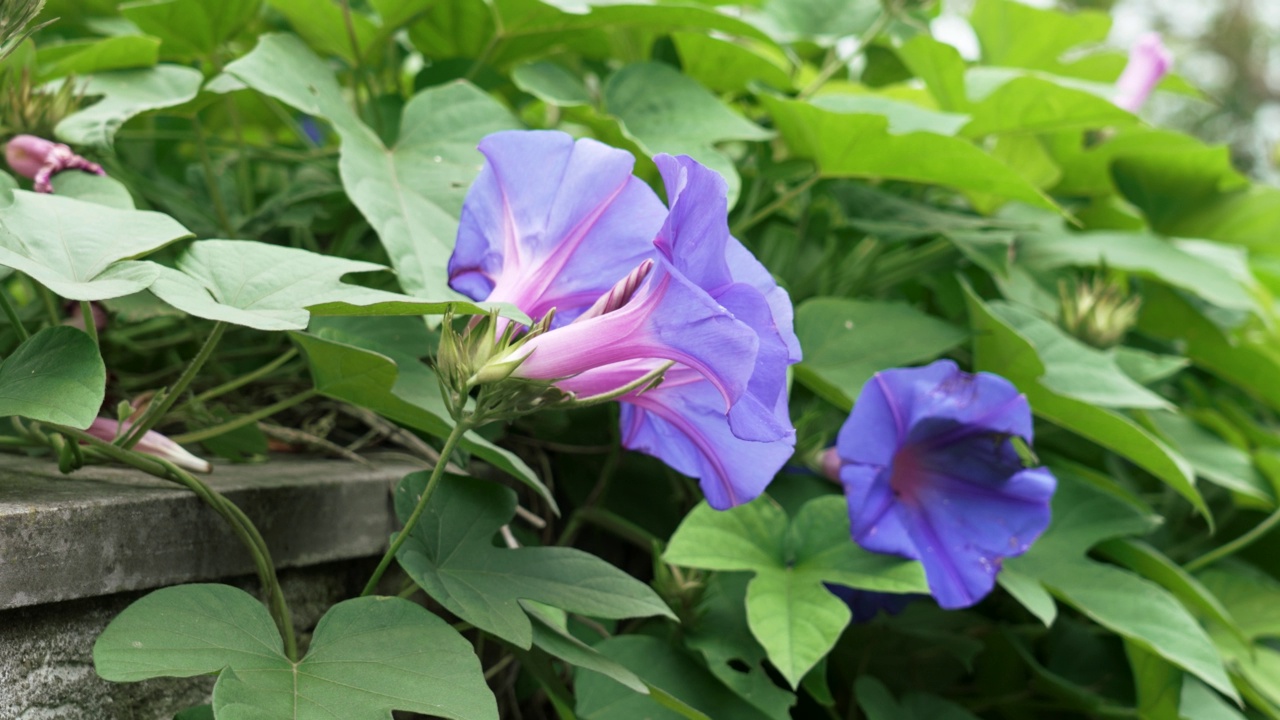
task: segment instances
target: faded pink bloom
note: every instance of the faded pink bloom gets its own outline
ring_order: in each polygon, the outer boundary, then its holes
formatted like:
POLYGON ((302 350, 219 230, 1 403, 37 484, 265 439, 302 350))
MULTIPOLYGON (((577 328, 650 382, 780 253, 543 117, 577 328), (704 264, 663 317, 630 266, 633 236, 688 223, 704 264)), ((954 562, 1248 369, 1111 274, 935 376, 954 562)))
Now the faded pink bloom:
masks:
POLYGON ((30 135, 17 135, 7 143, 5 152, 7 161, 12 169, 21 175, 34 180, 36 192, 53 193, 51 182, 54 175, 64 170, 75 169, 98 175, 106 175, 102 167, 78 155, 68 146, 30 135))
MULTIPOLYGON (((166 459, 180 467, 203 473, 211 472, 212 468, 210 463, 192 454, 166 436, 155 431, 147 431, 134 447, 136 451, 166 459)), ((113 442, 119 435, 128 431, 131 426, 128 422, 122 424, 113 419, 98 417, 86 431, 91 435, 108 442, 113 442)))
POLYGON ((1117 106, 1135 113, 1144 105, 1154 88, 1169 71, 1173 61, 1172 53, 1164 46, 1159 33, 1151 32, 1140 36, 1131 48, 1128 63, 1116 83, 1113 101, 1117 106))

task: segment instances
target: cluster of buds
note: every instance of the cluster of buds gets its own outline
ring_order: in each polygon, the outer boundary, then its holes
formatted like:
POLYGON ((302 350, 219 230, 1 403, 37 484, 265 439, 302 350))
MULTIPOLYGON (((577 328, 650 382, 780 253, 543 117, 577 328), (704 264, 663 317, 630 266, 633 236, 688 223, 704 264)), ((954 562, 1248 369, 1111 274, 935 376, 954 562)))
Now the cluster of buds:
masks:
MULTIPOLYGON (((473 425, 514 418, 553 407, 562 408, 585 407, 615 400, 625 395, 639 395, 658 386, 675 361, 659 361, 635 370, 623 380, 583 393, 561 383, 570 377, 541 377, 520 371, 545 336, 552 332, 556 312, 552 310, 528 327, 502 317, 495 311, 474 318, 460 329, 451 315, 446 315, 436 356, 436 369, 446 401, 456 422, 466 416, 473 425)), ((609 293, 578 319, 588 319, 613 309, 606 300, 625 303, 609 293)))
POLYGON ((441 337, 436 356, 436 372, 455 420, 460 420, 475 390, 480 389, 470 414, 479 422, 513 418, 562 401, 566 396, 549 381, 523 379, 510 377, 528 355, 520 349, 534 338, 548 331, 554 318, 554 310, 528 328, 500 316, 495 309, 486 315, 474 317, 460 330, 452 314, 446 314, 441 327, 441 337))
POLYGON ((1089 280, 1078 279, 1073 282, 1060 281, 1059 289, 1062 326, 1075 337, 1094 347, 1105 349, 1119 344, 1128 332, 1136 323, 1141 303, 1141 296, 1130 295, 1122 282, 1103 273, 1089 280))

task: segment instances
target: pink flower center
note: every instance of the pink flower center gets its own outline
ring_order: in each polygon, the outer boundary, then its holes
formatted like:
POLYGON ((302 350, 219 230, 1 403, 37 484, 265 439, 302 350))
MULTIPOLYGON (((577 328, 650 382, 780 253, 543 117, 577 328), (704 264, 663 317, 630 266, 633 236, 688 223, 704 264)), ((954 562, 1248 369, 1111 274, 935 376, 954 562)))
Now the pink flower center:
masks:
POLYGON ((895 497, 904 502, 915 502, 917 493, 922 486, 925 475, 925 470, 920 453, 910 445, 905 445, 894 455, 889 479, 890 487, 895 497))

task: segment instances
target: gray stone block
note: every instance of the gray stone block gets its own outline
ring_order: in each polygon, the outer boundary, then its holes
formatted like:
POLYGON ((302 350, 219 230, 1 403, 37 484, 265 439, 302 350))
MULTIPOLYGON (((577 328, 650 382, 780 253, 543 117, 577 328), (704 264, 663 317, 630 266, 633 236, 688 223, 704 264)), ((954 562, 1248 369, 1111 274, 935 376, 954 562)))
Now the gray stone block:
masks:
MULTIPOLYGON (((220 518, 186 489, 121 467, 89 467, 65 477, 48 460, 0 456, 0 720, 169 720, 177 710, 207 701, 212 677, 117 684, 99 680, 92 667, 92 643, 109 621, 147 590, 180 583, 227 580, 257 594, 259 590, 250 557, 220 518)), ((279 568, 291 568, 280 574, 302 640, 330 605, 358 594, 395 527, 390 492, 403 475, 421 467, 399 460, 367 465, 324 459, 288 459, 260 465, 221 465, 205 480, 244 510, 260 529, 279 568)))
MULTIPOLYGON (((121 467, 89 467, 65 477, 47 460, 2 457, 0 464, 0 609, 18 607, 252 573, 253 561, 221 519, 185 488, 121 467)), ((298 567, 377 554, 385 547, 394 522, 390 491, 403 475, 419 468, 403 463, 366 466, 345 461, 304 459, 253 465, 222 465, 205 480, 244 510, 262 532, 278 568, 298 567)))

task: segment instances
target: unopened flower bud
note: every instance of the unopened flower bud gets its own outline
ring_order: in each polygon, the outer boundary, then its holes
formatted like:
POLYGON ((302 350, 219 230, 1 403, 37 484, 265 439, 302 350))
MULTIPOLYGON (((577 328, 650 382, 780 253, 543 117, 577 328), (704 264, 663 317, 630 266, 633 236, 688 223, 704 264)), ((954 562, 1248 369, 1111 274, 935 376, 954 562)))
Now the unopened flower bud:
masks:
POLYGON ((1059 284, 1062 326, 1075 337, 1092 346, 1104 349, 1118 345, 1136 323, 1141 303, 1140 296, 1129 296, 1125 288, 1116 280, 1104 277, 1096 277, 1089 281, 1079 280, 1070 285, 1064 281, 1059 284))
POLYGON ((836 448, 833 446, 817 453, 816 464, 820 470, 820 474, 827 479, 839 483, 842 461, 836 448))
POLYGON ((6 159, 12 169, 21 175, 35 181, 35 191, 43 193, 52 193, 52 177, 63 170, 74 169, 99 175, 106 175, 102 167, 76 154, 70 147, 31 135, 17 135, 6 144, 6 159))

